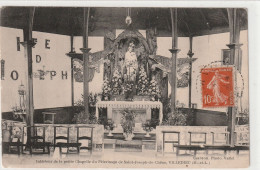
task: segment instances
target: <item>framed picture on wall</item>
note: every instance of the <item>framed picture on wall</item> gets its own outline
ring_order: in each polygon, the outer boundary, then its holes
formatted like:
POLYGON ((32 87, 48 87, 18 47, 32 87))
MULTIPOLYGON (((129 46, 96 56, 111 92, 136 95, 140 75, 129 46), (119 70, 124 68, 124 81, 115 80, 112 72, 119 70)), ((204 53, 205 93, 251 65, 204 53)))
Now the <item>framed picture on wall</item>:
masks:
POLYGON ((225 65, 229 65, 233 64, 231 63, 233 60, 232 61, 231 56, 230 49, 222 49, 222 64, 225 65))
MULTIPOLYGON (((235 59, 231 58, 231 53, 230 49, 222 49, 222 64, 225 65, 232 65, 234 64, 234 60, 235 59)), ((241 64, 242 51, 243 50, 239 49, 239 56, 237 62, 238 62, 237 64, 241 65, 242 63, 241 64)))

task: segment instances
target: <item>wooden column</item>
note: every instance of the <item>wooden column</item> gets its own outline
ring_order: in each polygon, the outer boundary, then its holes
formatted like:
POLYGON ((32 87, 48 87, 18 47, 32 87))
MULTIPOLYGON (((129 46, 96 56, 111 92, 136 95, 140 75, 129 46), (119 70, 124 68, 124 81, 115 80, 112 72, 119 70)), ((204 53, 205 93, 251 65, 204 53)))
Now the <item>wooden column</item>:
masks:
POLYGON ((192 57, 194 54, 192 51, 192 42, 193 38, 191 35, 189 38, 190 43, 190 47, 189 51, 187 55, 188 55, 190 59, 189 66, 189 108, 191 108, 191 93, 192 79, 192 57))
POLYGON ((171 76, 171 111, 174 112, 175 112, 176 104, 175 105, 176 95, 176 66, 177 54, 179 50, 178 48, 177 50, 177 43, 178 39, 177 30, 177 8, 171 8, 170 11, 171 15, 172 29, 172 49, 169 49, 169 50, 172 54, 172 59, 171 76))
POLYGON ((88 48, 88 30, 89 16, 90 8, 85 6, 83 14, 84 16, 83 33, 83 48, 81 48, 81 50, 83 53, 83 90, 84 104, 85 114, 87 117, 88 119, 89 115, 89 79, 89 51, 92 49, 88 48))
MULTIPOLYGON (((73 107, 74 105, 74 77, 73 66, 74 62, 73 61, 73 57, 71 57, 71 102, 73 107)), ((72 34, 70 37, 71 46, 71 50, 70 53, 74 53, 74 45, 73 47, 74 41, 74 37, 72 34)))
MULTIPOLYGON (((239 71, 241 71, 241 66, 239 53, 241 44, 239 44, 240 30, 240 19, 239 12, 237 9, 231 8, 229 8, 227 9, 228 13, 229 24, 230 34, 230 44, 227 44, 227 45, 230 49, 231 64, 235 65, 236 69, 239 71)), ((230 133, 230 138, 229 138, 231 146, 234 146, 234 139, 235 137, 234 132, 235 128, 236 116, 237 109, 234 107, 229 107, 228 110, 228 130, 230 133)))
MULTIPOLYGON (((24 37, 24 41, 22 44, 24 47, 25 67, 25 71, 26 81, 25 80, 26 96, 25 102, 26 106, 26 124, 29 126, 33 126, 34 122, 34 111, 33 92, 33 76, 32 57, 32 47, 35 45, 32 38, 33 19, 34 17, 35 8, 33 7, 34 8, 30 8, 28 14, 28 19, 26 25, 23 30, 24 37)), ((30 135, 30 133, 28 133, 28 138, 30 135)))

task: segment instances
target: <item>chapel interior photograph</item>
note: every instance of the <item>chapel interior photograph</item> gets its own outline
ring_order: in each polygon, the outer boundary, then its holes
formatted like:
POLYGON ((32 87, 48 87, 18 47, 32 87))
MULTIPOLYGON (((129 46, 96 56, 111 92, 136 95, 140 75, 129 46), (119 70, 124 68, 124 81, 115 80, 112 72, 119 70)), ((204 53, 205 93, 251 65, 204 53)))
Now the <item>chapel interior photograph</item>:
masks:
POLYGON ((120 167, 120 161, 125 162, 124 167, 139 167, 149 161, 155 166, 170 167, 179 167, 173 161, 197 157, 205 157, 209 159, 183 163, 186 167, 213 164, 223 167, 249 167, 249 83, 248 65, 249 61, 248 46, 248 10, 243 8, 223 8, 129 7, 40 7, 6 6, 0 8, 1 93, 2 163, 3 167, 59 167, 73 166, 93 167, 100 163, 100 167, 104 167, 108 164, 114 167, 120 167), (230 162, 218 164, 219 158, 240 161, 241 165, 230 162), (95 159, 97 164, 87 162, 95 159), (58 159, 64 163, 59 164, 58 159))

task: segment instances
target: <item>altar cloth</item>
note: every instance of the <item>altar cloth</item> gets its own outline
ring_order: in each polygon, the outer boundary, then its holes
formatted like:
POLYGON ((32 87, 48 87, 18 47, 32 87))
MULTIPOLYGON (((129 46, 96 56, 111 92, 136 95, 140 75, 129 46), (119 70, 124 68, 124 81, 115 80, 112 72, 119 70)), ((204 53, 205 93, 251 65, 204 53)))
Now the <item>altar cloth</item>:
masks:
POLYGON ((157 101, 98 101, 96 104, 96 117, 99 117, 98 108, 108 108, 108 112, 112 109, 117 109, 122 108, 131 109, 153 109, 158 108, 159 110, 159 117, 160 123, 162 122, 163 114, 163 106, 161 102, 157 101))

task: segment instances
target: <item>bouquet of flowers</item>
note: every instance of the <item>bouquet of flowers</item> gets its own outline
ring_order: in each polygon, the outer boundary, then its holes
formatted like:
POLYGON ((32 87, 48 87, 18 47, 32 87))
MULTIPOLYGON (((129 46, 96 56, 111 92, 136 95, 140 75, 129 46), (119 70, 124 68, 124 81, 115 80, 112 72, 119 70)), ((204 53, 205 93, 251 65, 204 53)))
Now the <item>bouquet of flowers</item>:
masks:
POLYGON ((157 80, 156 82, 154 75, 150 83, 150 89, 148 91, 150 92, 152 100, 155 100, 160 98, 161 96, 161 92, 158 85, 157 80))
POLYGON ((110 119, 108 119, 105 123, 104 127, 105 127, 106 130, 111 130, 112 131, 115 127, 114 122, 110 119))
POLYGON ((111 91, 110 85, 107 77, 106 77, 103 84, 102 96, 104 100, 108 100, 110 95, 111 91))
POLYGON ((121 88, 122 84, 122 79, 121 75, 118 70, 119 69, 115 69, 112 80, 112 94, 115 95, 119 95, 121 94, 122 86, 121 88))
POLYGON ((147 132, 151 132, 153 129, 151 122, 151 120, 147 120, 146 122, 142 124, 143 130, 147 132))
POLYGON ((147 95, 148 93, 149 82, 148 81, 147 75, 143 66, 142 66, 139 72, 139 76, 138 83, 137 88, 138 86, 138 95, 147 95))
POLYGON ((127 82, 125 86, 124 91, 126 93, 132 92, 133 90, 134 85, 133 82, 127 82))

